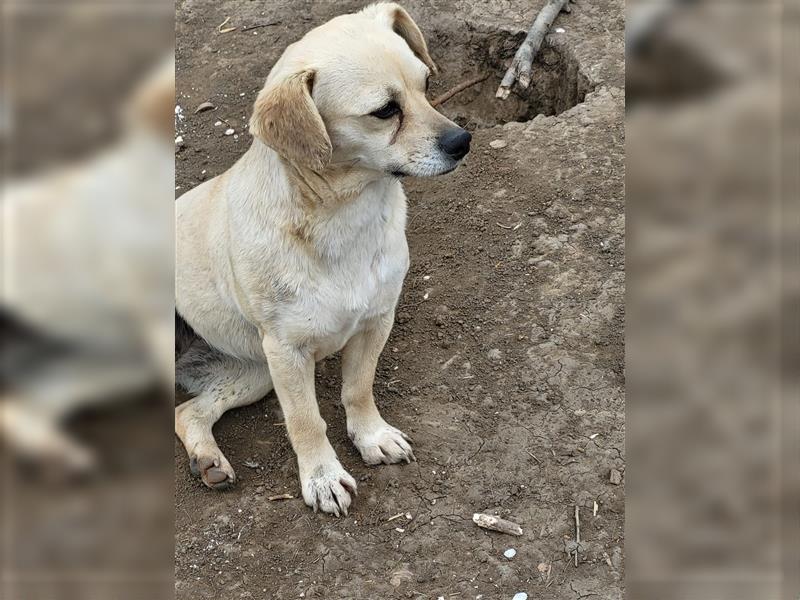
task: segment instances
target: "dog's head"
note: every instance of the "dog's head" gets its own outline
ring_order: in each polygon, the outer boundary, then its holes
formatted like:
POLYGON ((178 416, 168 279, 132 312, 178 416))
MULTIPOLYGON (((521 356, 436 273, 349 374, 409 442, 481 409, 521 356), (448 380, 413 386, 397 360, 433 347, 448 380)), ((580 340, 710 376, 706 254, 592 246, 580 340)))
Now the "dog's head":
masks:
POLYGON ((251 132, 286 159, 319 172, 329 166, 350 167, 393 175, 432 176, 452 171, 469 150, 471 135, 435 110, 426 99, 428 78, 437 71, 420 30, 405 10, 393 2, 372 5, 357 13, 338 17, 311 31, 299 41, 289 46, 272 70, 256 102, 250 124, 251 132))

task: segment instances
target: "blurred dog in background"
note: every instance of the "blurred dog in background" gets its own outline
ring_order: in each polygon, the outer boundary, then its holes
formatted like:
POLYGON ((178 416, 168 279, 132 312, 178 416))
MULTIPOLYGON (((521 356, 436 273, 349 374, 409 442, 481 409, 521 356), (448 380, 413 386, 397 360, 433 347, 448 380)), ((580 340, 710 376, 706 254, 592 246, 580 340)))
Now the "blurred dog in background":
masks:
POLYGON ((0 288, 0 343, 3 354, 0 423, 3 441, 16 455, 59 472, 86 472, 95 464, 94 453, 64 432, 63 422, 81 409, 130 397, 137 392, 161 385, 171 396, 173 384, 173 210, 165 192, 174 186, 173 131, 174 59, 166 60, 136 88, 126 107, 123 132, 116 143, 82 163, 6 185, 2 202, 3 252, 3 284, 0 288))

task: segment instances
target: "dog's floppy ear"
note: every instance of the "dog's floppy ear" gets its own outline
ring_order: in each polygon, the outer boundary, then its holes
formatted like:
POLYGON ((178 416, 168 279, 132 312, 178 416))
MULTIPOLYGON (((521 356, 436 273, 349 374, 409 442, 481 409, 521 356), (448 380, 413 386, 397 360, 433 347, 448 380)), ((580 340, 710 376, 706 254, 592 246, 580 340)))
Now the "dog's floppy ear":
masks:
POLYGON ((332 146, 323 121, 313 101, 311 94, 315 73, 312 69, 307 69, 267 84, 258 95, 250 122, 250 132, 285 158, 317 171, 323 170, 331 160, 332 146))
POLYGON ((372 9, 376 11, 380 18, 386 22, 392 30, 405 40, 412 51, 422 62, 428 66, 434 75, 439 71, 428 51, 426 42, 419 28, 406 10, 396 3, 380 3, 368 8, 364 11, 372 9))

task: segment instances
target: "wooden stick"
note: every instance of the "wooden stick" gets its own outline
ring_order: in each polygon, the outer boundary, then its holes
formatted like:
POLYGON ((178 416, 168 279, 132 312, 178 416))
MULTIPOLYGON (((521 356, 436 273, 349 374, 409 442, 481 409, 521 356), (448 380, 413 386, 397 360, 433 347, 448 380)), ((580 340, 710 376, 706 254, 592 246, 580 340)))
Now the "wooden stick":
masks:
POLYGON ((461 83, 452 88, 431 101, 431 106, 436 107, 442 104, 455 95, 476 84, 488 79, 489 74, 484 74, 461 83))
POLYGON ((558 14, 567 7, 569 0, 548 0, 536 17, 524 40, 518 49, 496 92, 496 98, 506 99, 510 93, 512 87, 516 81, 525 90, 530 83, 532 63, 541 46, 550 27, 558 14))
POLYGON ((486 529, 517 536, 523 535, 522 528, 516 523, 491 515, 476 513, 473 516, 473 522, 480 527, 486 529))

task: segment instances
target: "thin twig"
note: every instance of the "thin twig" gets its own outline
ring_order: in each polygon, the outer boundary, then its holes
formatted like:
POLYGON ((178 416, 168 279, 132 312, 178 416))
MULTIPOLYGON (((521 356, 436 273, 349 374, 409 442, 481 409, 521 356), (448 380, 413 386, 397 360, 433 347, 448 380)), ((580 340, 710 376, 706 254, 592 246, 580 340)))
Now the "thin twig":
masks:
POLYGON ((272 26, 277 25, 282 23, 282 21, 278 20, 271 22, 251 25, 249 26, 243 27, 240 31, 244 32, 260 28, 272 26))
POLYGON ((452 88, 431 101, 431 105, 434 107, 441 105, 455 95, 476 84, 477 84, 489 78, 489 74, 484 74, 461 83, 452 88))
POLYGON ((228 33, 233 31, 236 30, 236 27, 230 27, 223 29, 223 28, 231 19, 231 17, 227 17, 218 27, 218 32, 221 33, 228 33))
POLYGON ((546 4, 537 15, 531 27, 522 43, 518 49, 496 92, 496 98, 506 99, 510 93, 512 87, 516 81, 522 89, 526 89, 530 83, 532 64, 550 27, 558 14, 568 6, 569 0, 547 0, 546 4))
POLYGON ((390 522, 403 516, 404 516, 404 513, 399 513, 387 519, 386 518, 386 522, 390 522))
POLYGON ((519 228, 521 226, 522 222, 521 221, 513 225, 505 225, 498 222, 496 222, 496 225, 504 229, 511 230, 515 230, 519 228))
POLYGON ((574 553, 574 562, 576 568, 578 565, 578 550, 580 546, 580 528, 579 509, 578 505, 575 505, 575 516, 576 538, 576 547, 574 553))
POLYGON ((270 496, 268 498, 269 501, 274 501, 285 500, 294 499, 294 496, 288 493, 283 493, 285 494, 282 494, 270 496))

